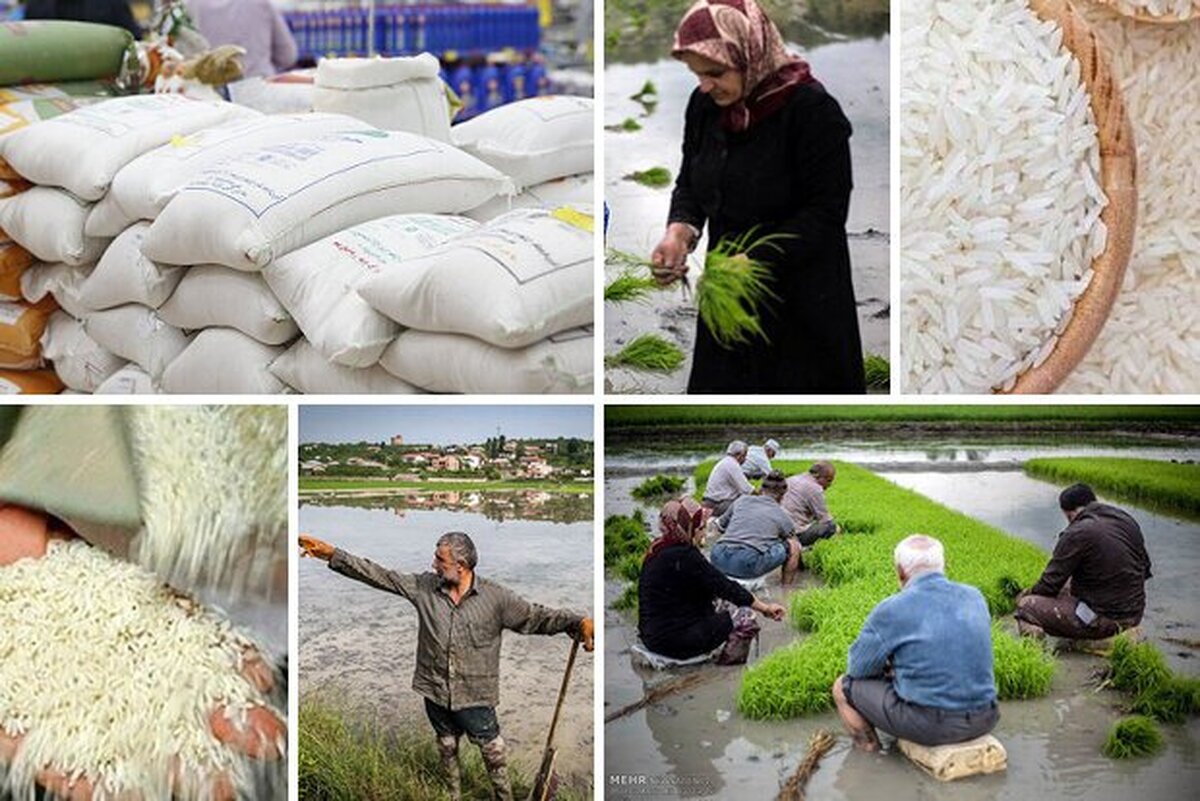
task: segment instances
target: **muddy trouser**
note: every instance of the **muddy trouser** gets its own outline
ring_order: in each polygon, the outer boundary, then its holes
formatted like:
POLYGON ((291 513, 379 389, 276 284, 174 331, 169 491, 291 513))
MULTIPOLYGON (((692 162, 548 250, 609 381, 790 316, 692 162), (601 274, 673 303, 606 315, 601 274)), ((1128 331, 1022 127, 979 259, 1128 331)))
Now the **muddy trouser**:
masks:
POLYGON ((901 739, 927 746, 933 746, 964 742, 989 733, 999 721, 999 709, 995 702, 970 710, 952 710, 929 707, 912 703, 898 696, 890 679, 856 679, 846 676, 843 680, 843 692, 850 705, 876 728, 901 739))
POLYGON ((1056 597, 1026 595, 1018 601, 1015 617, 1039 627, 1052 636, 1073 639, 1092 640, 1105 639, 1140 623, 1140 616, 1117 620, 1111 619, 1097 612, 1094 620, 1086 625, 1075 613, 1080 600, 1069 593, 1069 585, 1056 597))
POLYGON ((425 707, 428 719, 436 732, 439 754, 448 778, 451 798, 457 801, 461 798, 460 766, 458 756, 458 743, 463 732, 479 747, 492 784, 495 798, 501 801, 512 801, 513 796, 506 769, 506 749, 504 741, 500 734, 498 721, 493 707, 481 706, 452 710, 425 699, 425 707))
POLYGON ((729 613, 722 611, 715 612, 679 630, 670 632, 668 636, 656 638, 653 642, 648 642, 643 639, 643 644, 653 652, 674 659, 688 659, 709 653, 726 642, 733 628, 733 622, 729 613))
POLYGON ((821 539, 832 537, 836 531, 837 524, 831 519, 826 521, 819 521, 813 523, 804 529, 798 532, 798 537, 801 545, 807 548, 811 546, 821 539))

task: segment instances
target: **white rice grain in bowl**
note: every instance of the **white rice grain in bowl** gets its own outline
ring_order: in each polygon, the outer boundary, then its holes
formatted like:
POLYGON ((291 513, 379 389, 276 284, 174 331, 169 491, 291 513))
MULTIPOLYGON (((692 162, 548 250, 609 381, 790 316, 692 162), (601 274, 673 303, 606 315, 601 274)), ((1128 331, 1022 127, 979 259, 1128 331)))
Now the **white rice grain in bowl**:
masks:
POLYGON ((1200 0, 1097 0, 1100 4, 1110 6, 1122 14, 1142 22, 1172 24, 1200 18, 1200 0))
POLYGON ((1120 284, 1130 253, 1135 212, 1134 151, 1129 122, 1103 53, 1084 22, 1064 0, 914 0, 901 4, 901 307, 904 392, 930 393, 1049 392, 1070 372, 1098 333, 1120 284))

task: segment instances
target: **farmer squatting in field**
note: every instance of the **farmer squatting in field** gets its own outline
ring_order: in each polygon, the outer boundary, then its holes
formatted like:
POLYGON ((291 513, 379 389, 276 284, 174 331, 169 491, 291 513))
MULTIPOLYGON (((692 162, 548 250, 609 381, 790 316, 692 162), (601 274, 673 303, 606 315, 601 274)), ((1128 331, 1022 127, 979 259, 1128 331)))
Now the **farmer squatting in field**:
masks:
POLYGON ((582 641, 585 650, 593 650, 594 625, 592 619, 569 611, 552 609, 524 600, 505 587, 476 575, 477 549, 468 534, 450 531, 437 540, 432 572, 416 574, 388 570, 364 558, 357 557, 309 535, 300 535, 300 545, 306 555, 328 561, 330 569, 376 588, 401 595, 414 605, 420 622, 413 690, 425 699, 426 714, 437 735, 438 748, 455 800, 461 797, 458 746, 462 733, 479 746, 498 800, 511 801, 513 795, 507 773, 507 751, 494 710, 499 701, 499 664, 502 632, 506 629, 525 634, 568 634, 582 641))

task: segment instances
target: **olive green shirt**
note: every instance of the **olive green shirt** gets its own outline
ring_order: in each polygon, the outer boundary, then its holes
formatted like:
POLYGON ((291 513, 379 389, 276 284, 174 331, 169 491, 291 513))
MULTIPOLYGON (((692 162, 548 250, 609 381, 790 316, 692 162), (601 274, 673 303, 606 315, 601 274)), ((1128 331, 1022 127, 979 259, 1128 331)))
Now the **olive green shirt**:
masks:
POLYGON ((367 559, 336 549, 329 563, 330 569, 374 587, 401 595, 413 604, 418 614, 419 628, 413 691, 439 705, 454 710, 477 706, 496 706, 499 701, 499 665, 502 630, 507 629, 521 633, 551 635, 565 632, 578 637, 583 616, 570 611, 552 609, 524 600, 507 588, 476 575, 472 587, 455 606, 436 573, 411 574, 389 570, 367 559))

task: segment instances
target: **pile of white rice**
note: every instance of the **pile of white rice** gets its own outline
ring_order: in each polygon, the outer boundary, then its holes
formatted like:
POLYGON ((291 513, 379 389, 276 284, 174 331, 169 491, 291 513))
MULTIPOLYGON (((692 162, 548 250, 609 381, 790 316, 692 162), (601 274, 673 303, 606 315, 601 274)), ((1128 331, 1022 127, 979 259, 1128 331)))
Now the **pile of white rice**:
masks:
POLYGON ((1082 363, 1058 390, 1070 393, 1200 393, 1200 33, 1200 18, 1174 25, 1138 23, 1101 5, 1085 2, 1078 6, 1106 47, 1125 100, 1137 144, 1138 178, 1138 215, 1133 254, 1120 295, 1102 332, 1082 363))
POLYGON ((228 595, 264 595, 280 565, 286 565, 288 408, 281 406, 151 406, 130 407, 128 417, 132 446, 139 472, 143 530, 135 545, 135 558, 173 585, 193 589, 217 585, 228 595))
POLYGON ((1020 374, 1047 359, 1070 319, 1075 301, 1090 282, 1092 260, 1106 249, 1107 231, 1099 216, 1107 201, 1100 187, 1100 157, 1096 125, 1077 60, 1063 46, 1059 26, 1039 20, 1024 0, 907 0, 899 5, 901 25, 901 263, 903 390, 910 393, 980 393, 1011 388, 1020 374))
MULTIPOLYGON (((1140 14, 1160 19, 1189 20, 1200 16, 1200 0, 1100 0, 1127 15, 1136 15, 1140 14)), ((1088 0, 1082 0, 1086 4, 1088 0)))
POLYGON ((111 557, 81 541, 53 542, 42 559, 24 559, 0 569, 0 726, 10 736, 24 736, 6 779, 0 766, 0 793, 31 798, 35 774, 44 767, 91 782, 97 800, 132 792, 146 799, 171 797, 169 767, 174 756, 180 761, 183 797, 208 797, 211 777, 224 770, 240 792, 252 786, 250 760, 218 741, 209 730, 208 716, 221 704, 241 716, 254 705, 268 705, 264 696, 239 674, 244 651, 253 644, 222 620, 177 596, 149 572, 111 557))

